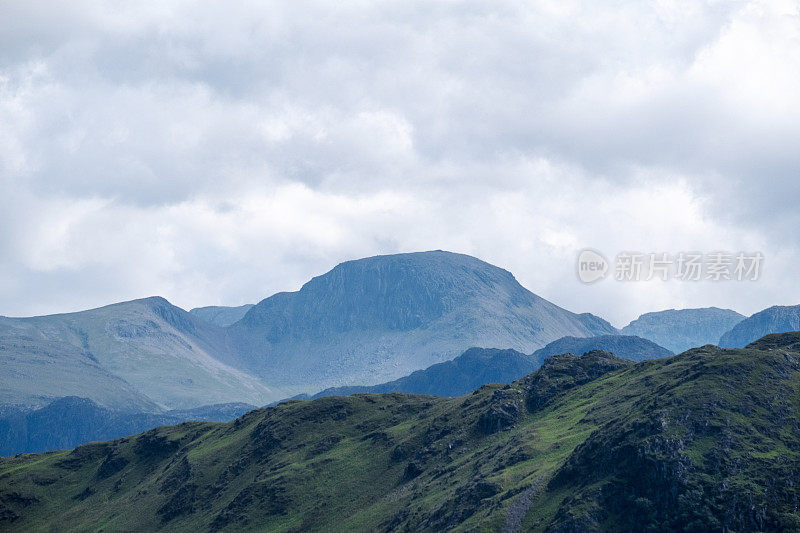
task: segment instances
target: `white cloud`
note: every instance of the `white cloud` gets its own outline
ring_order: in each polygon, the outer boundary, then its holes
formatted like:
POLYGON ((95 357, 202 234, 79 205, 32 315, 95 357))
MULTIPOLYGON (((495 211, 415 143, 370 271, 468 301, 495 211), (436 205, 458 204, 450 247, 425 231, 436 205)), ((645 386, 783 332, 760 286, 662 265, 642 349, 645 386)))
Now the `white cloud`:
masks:
POLYGON ((664 1, 608 4, 572 1, 534 3, 512 0, 457 2, 291 2, 210 4, 175 1, 139 6, 97 1, 44 7, 33 2, 3 2, 0 13, 0 314, 24 314, 60 311, 158 293, 184 306, 255 301, 277 290, 291 289, 342 260, 378 253, 438 248, 468 252, 510 269, 531 289, 571 309, 592 311, 620 323, 659 307, 726 305, 747 313, 773 303, 798 303, 800 294, 790 281, 800 254, 795 237, 800 181, 800 112, 794 102, 800 81, 800 16, 795 2, 664 1), (768 264, 764 279, 754 284, 578 284, 573 271, 574 252, 587 245, 606 251, 763 250, 768 264))

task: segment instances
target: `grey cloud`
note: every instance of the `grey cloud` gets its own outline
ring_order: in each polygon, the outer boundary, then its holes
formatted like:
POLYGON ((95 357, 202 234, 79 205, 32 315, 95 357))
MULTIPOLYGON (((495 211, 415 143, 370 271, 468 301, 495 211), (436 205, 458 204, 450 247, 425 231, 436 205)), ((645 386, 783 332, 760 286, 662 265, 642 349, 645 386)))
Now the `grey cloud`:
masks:
MULTIPOLYGON (((690 212, 699 229, 680 234, 683 240, 713 246, 700 232, 727 245, 755 245, 783 250, 782 238, 797 225, 800 118, 788 95, 800 82, 796 10, 755 2, 487 2, 301 2, 119 5, 112 3, 49 4, 12 1, 0 7, 0 183, 20 209, 32 216, 45 209, 65 211, 65 234, 75 242, 95 239, 100 250, 70 244, 69 260, 46 239, 47 225, 32 219, 33 230, 8 226, 0 234, 6 279, 40 299, 61 280, 64 303, 80 288, 97 303, 122 296, 115 284, 148 294, 166 290, 191 304, 240 303, 298 283, 341 259, 413 248, 449 248, 497 260, 537 288, 578 309, 587 301, 595 312, 623 316, 625 306, 647 311, 635 296, 609 303, 610 292, 560 289, 572 281, 557 266, 537 267, 533 260, 568 261, 569 246, 633 247, 656 223, 633 206, 616 205, 613 199, 660 186, 676 193, 676 208, 690 212), (248 204, 248 197, 264 203, 264 210, 281 210, 271 199, 285 201, 285 221, 320 220, 296 233, 248 204), (127 264, 148 253, 146 238, 168 251, 179 246, 178 259, 147 256, 151 266, 127 264), (626 222, 581 220, 580 211, 605 205, 626 222), (131 250, 114 248, 107 227, 114 213, 119 221, 117 231, 131 241, 131 250), (117 272, 92 288, 77 281, 104 267, 117 272), (384 194, 401 199, 377 213, 369 206, 384 194), (54 270, 35 274, 50 250, 54 270), (203 286, 210 301, 191 293, 191 287, 203 286), (87 201, 101 203, 87 211, 74 210, 87 201), (153 224, 163 231, 146 233, 137 228, 153 224), (246 252, 244 244, 266 250, 261 254, 246 252), (344 210, 327 207, 348 201, 344 210)), ((47 304, 21 305, 19 288, 0 293, 0 309, 51 309, 47 304)), ((694 303, 713 294, 686 287, 671 297, 694 303)), ((652 246, 681 245, 666 234, 652 246)), ((778 295, 779 280, 766 293, 778 295)))

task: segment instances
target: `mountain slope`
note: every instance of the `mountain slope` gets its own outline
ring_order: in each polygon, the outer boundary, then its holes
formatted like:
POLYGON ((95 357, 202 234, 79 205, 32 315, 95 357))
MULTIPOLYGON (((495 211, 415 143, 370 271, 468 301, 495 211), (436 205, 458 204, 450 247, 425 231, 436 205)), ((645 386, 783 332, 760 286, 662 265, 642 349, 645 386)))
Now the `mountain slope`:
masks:
POLYGON ((563 337, 534 352, 532 357, 541 364, 548 357, 559 354, 570 353, 580 355, 593 350, 600 350, 614 353, 618 357, 634 361, 667 357, 675 354, 651 341, 636 336, 622 335, 602 335, 595 337, 582 338, 574 337, 563 337))
POLYGON ((121 378, 106 370, 90 352, 69 342, 53 341, 40 337, 36 330, 21 327, 15 322, 8 326, 9 320, 0 317, 0 405, 43 406, 58 397, 90 394, 99 404, 120 409, 139 411, 158 411, 159 407, 149 398, 121 378))
POLYGON ((246 304, 244 305, 235 307, 215 306, 210 306, 191 309, 189 312, 193 315, 217 326, 224 327, 231 325, 241 319, 253 306, 253 304, 246 304))
POLYGON ((641 316, 619 331, 625 335, 635 335, 652 341, 676 353, 682 352, 691 348, 708 344, 716 344, 721 335, 743 320, 744 316, 732 310, 710 307, 710 308, 670 310, 648 313, 641 316))
POLYGON ((0 459, 0 526, 9 531, 91 529, 201 531, 242 529, 280 531, 499 530, 566 531, 715 531, 798 530, 800 518, 796 505, 800 483, 800 404, 793 400, 800 394, 800 333, 770 336, 739 351, 706 346, 669 358, 633 363, 596 350, 583 356, 559 355, 549 358, 540 370, 508 386, 487 386, 460 398, 440 398, 394 394, 323 398, 309 402, 291 402, 252 412, 229 424, 189 423, 115 441, 83 446, 74 451, 0 459))
POLYGON ((314 395, 313 399, 327 396, 346 395, 357 393, 379 393, 396 392, 442 396, 460 396, 489 383, 506 383, 514 381, 538 368, 540 364, 529 356, 513 350, 471 348, 453 360, 436 364, 394 381, 372 386, 355 386, 330 388, 314 395))
POLYGON ((529 352, 565 335, 589 336, 616 332, 608 323, 592 315, 571 313, 535 295, 520 285, 509 272, 469 256, 439 251, 374 257, 342 263, 326 274, 313 278, 297 292, 277 294, 258 303, 239 321, 228 328, 239 355, 231 364, 303 392, 337 385, 370 384, 390 380, 454 357, 472 346, 491 346, 529 352))
POLYGON ((104 408, 85 398, 66 397, 59 399, 40 409, 28 410, 6 408, 0 412, 0 456, 71 448, 84 443, 118 438, 168 424, 177 424, 188 420, 223 421, 231 420, 255 408, 255 406, 244 404, 227 404, 213 405, 187 410, 177 410, 155 413, 121 411, 104 408))
POLYGON ((768 334, 800 330, 800 305, 794 306, 774 306, 761 311, 736 324, 731 330, 724 333, 718 341, 720 347, 737 348, 742 347, 768 334))
POLYGON ((41 406, 56 398, 74 395, 87 397, 103 406, 134 409, 143 404, 155 405, 166 408, 189 408, 207 404, 242 401, 263 405, 277 394, 251 376, 222 362, 229 349, 225 330, 212 325, 172 305, 163 298, 153 297, 121 303, 82 312, 29 318, 0 318, 0 366, 7 370, 0 378, 3 402, 41 406), (120 390, 120 396, 112 394, 115 384, 120 390))

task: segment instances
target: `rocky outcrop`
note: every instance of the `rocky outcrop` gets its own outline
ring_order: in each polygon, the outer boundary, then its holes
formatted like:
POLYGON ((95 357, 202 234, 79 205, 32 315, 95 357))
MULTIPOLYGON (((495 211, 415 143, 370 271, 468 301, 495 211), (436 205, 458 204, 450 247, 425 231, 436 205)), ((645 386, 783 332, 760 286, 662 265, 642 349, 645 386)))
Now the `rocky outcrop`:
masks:
POLYGON ((515 424, 520 417, 522 406, 522 393, 517 389, 512 389, 507 389, 494 391, 490 404, 486 411, 480 414, 478 420, 478 430, 484 434, 492 434, 511 427, 515 424))
POLYGON ((570 389, 596 379, 605 374, 633 364, 632 362, 617 357, 611 353, 595 350, 586 353, 580 357, 570 354, 562 354, 549 357, 538 371, 522 381, 526 397, 526 406, 530 412, 539 410, 554 400, 560 394, 570 389))

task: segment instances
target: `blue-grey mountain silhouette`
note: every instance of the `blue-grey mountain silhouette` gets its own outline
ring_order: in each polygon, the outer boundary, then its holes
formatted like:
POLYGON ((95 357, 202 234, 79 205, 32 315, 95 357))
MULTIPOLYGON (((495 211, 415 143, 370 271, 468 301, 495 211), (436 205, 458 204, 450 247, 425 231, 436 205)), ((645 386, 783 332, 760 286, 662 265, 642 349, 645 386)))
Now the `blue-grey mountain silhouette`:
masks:
POLYGON ((56 400, 44 407, 37 409, 14 408, 10 407, 0 408, 0 456, 71 448, 87 442, 113 439, 144 431, 161 425, 176 424, 186 421, 211 421, 224 422, 234 419, 255 408, 251 405, 239 403, 212 405, 186 410, 174 410, 157 413, 140 412, 105 408, 86 398, 66 397, 56 400))
POLYGON ((610 352, 619 357, 635 361, 673 356, 672 352, 648 340, 633 336, 603 335, 592 337, 564 337, 552 342, 530 355, 509 349, 471 348, 453 360, 435 364, 423 370, 416 371, 407 376, 385 383, 369 386, 349 386, 328 388, 316 394, 296 396, 290 399, 311 399, 327 396, 344 396, 356 393, 376 393, 399 392, 413 394, 425 394, 437 396, 460 396, 489 383, 510 383, 540 368, 546 359, 553 355, 569 353, 580 355, 595 350, 610 352))
POLYGON ((390 382, 371 386, 352 386, 329 388, 307 398, 311 399, 328 396, 344 396, 356 393, 377 393, 396 392, 451 397, 463 395, 489 383, 509 383, 536 370, 541 365, 530 356, 510 349, 505 350, 481 348, 470 348, 455 359, 433 365, 423 370, 416 371, 409 375, 390 382))
POLYGON ((625 359, 639 362, 644 360, 661 358, 675 355, 673 352, 651 341, 637 336, 625 335, 603 335, 589 338, 567 337, 561 338, 534 352, 532 358, 538 362, 537 369, 547 357, 560 354, 569 353, 579 356, 593 350, 599 350, 612 353, 616 356, 625 359))
POLYGON ((800 330, 800 305, 793 306, 774 306, 756 313, 734 326, 720 337, 719 346, 727 348, 742 348, 766 335, 774 333, 782 333, 800 330))
POLYGON ((216 403, 243 402, 260 405, 277 395, 260 380, 222 362, 220 355, 228 352, 227 331, 202 320, 158 297, 151 297, 80 312, 29 318, 0 318, 0 404, 15 404, 41 407, 55 399, 67 396, 87 397, 104 407, 150 411, 161 409, 181 409, 216 403))
POLYGON ((711 307, 695 309, 673 309, 643 314, 620 331, 623 335, 635 335, 652 341, 676 353, 680 353, 688 349, 709 344, 716 344, 721 335, 743 320, 744 316, 732 310, 711 307))

